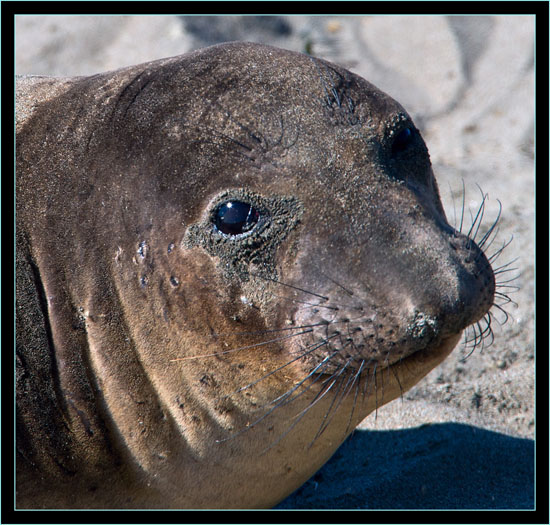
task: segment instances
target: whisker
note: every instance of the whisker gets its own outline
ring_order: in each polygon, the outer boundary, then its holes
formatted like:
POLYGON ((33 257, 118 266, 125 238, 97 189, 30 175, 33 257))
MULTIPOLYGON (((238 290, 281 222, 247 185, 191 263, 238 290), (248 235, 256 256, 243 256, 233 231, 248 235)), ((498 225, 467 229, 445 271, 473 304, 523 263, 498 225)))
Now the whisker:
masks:
POLYGON ((484 254, 487 254, 489 250, 498 237, 499 232, 501 231, 497 227, 495 231, 494 229, 494 234, 490 240, 489 238, 487 245, 485 246, 480 243, 478 243, 478 247, 481 249, 484 254))
POLYGON ((313 296, 318 297, 328 302, 329 298, 301 288, 281 281, 270 277, 261 275, 256 273, 250 272, 250 275, 269 281, 294 289, 313 296))
MULTIPOLYGON (((245 432, 252 428, 263 420, 284 403, 284 400, 278 403, 256 420, 252 423, 247 426, 237 433, 231 436, 215 441, 218 443, 228 441, 243 434, 245 432)), ((283 396, 279 396, 278 400, 281 397, 290 395, 304 382, 315 373, 316 370, 325 365, 325 362, 334 356, 337 352, 336 352, 330 356, 328 356, 321 362, 303 379, 297 384, 287 391, 283 396)))
POLYGON ((302 301, 297 299, 276 294, 272 294, 277 298, 295 303, 302 304, 312 307, 317 308, 324 308, 326 309, 338 311, 339 310, 338 306, 325 305, 318 303, 310 303, 306 301, 302 301))
POLYGON ((447 181, 448 191, 449 195, 452 200, 453 210, 453 223, 456 227, 457 222, 456 207, 456 203, 455 198, 453 194, 452 185, 451 187, 450 181, 447 181))
POLYGON ((474 241, 477 234, 483 218, 485 208, 485 204, 487 196, 483 194, 482 190, 478 187, 482 194, 482 201, 480 205, 476 214, 475 218, 472 219, 472 223, 468 232, 466 236, 474 241), (474 234, 472 237, 472 232, 475 226, 476 229, 474 234), (477 226, 476 228, 476 223, 478 223, 477 226), (479 218, 479 224, 478 222, 479 218))
POLYGON ((475 349, 479 343, 479 332, 478 334, 479 327, 479 323, 476 323, 470 327, 474 337, 464 341, 464 349, 467 349, 472 341, 473 344, 469 353, 465 357, 461 358, 461 362, 466 362, 473 353, 475 349))
POLYGON ((496 283, 496 288, 509 288, 512 290, 508 293, 512 293, 520 289, 519 286, 515 285, 511 285, 505 284, 517 280, 517 276, 507 281, 501 281, 496 283))
MULTIPOLYGON (((384 376, 383 372, 384 368, 382 368, 380 373, 380 377, 381 391, 382 401, 384 398, 384 376)), ((386 363, 388 362, 386 358, 386 363)))
MULTIPOLYGON (((363 311, 363 307, 360 305, 351 305, 339 302, 331 301, 330 305, 325 305, 318 303, 310 303, 306 301, 299 300, 294 298, 276 294, 272 294, 275 296, 283 300, 289 301, 294 303, 303 304, 307 305, 313 308, 323 308, 339 312, 340 308, 344 308, 356 310, 363 311)), ((280 284, 285 284, 277 280, 272 279, 273 282, 280 284)), ((328 301, 330 298, 322 296, 318 296, 328 301)), ((288 287, 293 285, 286 284, 288 287)), ((305 292, 308 293, 313 293, 311 292, 305 292)))
MULTIPOLYGON (((364 386, 362 395, 364 400, 367 393, 369 384, 368 380, 365 381, 365 386, 364 386)), ((374 362, 373 377, 377 366, 377 364, 378 363, 374 362)), ((372 358, 367 364, 367 365, 373 362, 372 358)))
POLYGON ((351 297, 355 296, 354 295, 353 292, 344 287, 342 284, 335 280, 325 273, 315 264, 317 271, 327 279, 337 286, 339 287, 351 297))
POLYGON ((497 201, 499 205, 499 211, 497 216, 492 225, 485 234, 479 242, 477 243, 479 248, 482 249, 484 244, 490 236, 493 231, 495 231, 495 235, 496 237, 496 233, 495 228, 500 219, 502 210, 502 206, 501 202, 497 198, 497 201))
MULTIPOLYGON (((301 417, 323 398, 328 392, 336 382, 338 378, 337 373, 334 373, 324 380, 322 384, 322 388, 315 396, 309 405, 292 418, 297 418, 301 419, 301 417), (330 382, 331 382, 329 386, 325 386, 330 382)), ((329 357, 331 358, 340 352, 336 351, 329 357)), ((320 373, 314 382, 324 375, 320 373)), ((311 387, 307 387, 308 389, 311 387)))
MULTIPOLYGON (((499 270, 492 271, 494 275, 498 275, 510 272, 516 271, 519 269, 514 267, 515 268, 511 268, 499 270)), ((515 275, 514 277, 506 281, 499 281, 499 283, 505 283, 512 282, 517 279, 520 275, 515 275)))
MULTIPOLYGON (((307 448, 310 448, 316 440, 324 431, 327 427, 332 417, 327 421, 327 419, 338 397, 343 382, 342 380, 339 384, 332 401, 327 411, 326 411, 320 426, 317 432, 312 441, 307 448)), ((341 369, 335 374, 337 379, 345 370, 352 360, 350 358, 341 369)), ((336 408, 341 404, 339 403, 336 408)))
MULTIPOLYGON (((315 441, 321 436, 328 427, 330 423, 338 411, 341 404, 347 396, 353 387, 353 382, 351 380, 353 376, 349 376, 346 384, 339 398, 338 402, 335 407, 331 406, 327 412, 327 416, 331 411, 330 417, 325 421, 323 426, 318 430, 317 434, 309 445, 308 448, 312 446, 315 441)), ((338 397, 338 395, 340 388, 339 388, 335 395, 333 402, 334 403, 338 397)), ((341 384, 343 384, 343 377, 341 384)))
POLYGON ((505 294, 501 292, 497 291, 495 291, 495 296, 497 296, 499 298, 504 300, 504 302, 499 304, 502 306, 509 303, 513 303, 517 305, 512 299, 505 294))
POLYGON ((502 323, 498 323, 502 325, 507 323, 509 319, 509 315, 500 305, 495 303, 493 306, 500 310, 505 316, 505 321, 502 323))
POLYGON ((396 371, 393 366, 389 366, 389 368, 392 372, 398 384, 400 391, 400 396, 402 402, 403 400, 403 396, 404 390, 402 386, 396 371))
MULTIPOLYGON (((494 273, 503 273, 503 269, 506 269, 506 271, 515 271, 518 269, 516 268, 506 268, 519 260, 519 257, 517 257, 506 263, 501 265, 495 269, 494 268, 494 273)), ((504 247, 499 250, 499 252, 501 252, 504 247)), ((495 255, 494 253, 493 256, 495 255)))
MULTIPOLYGON (((480 332, 480 337, 481 351, 486 348, 490 347, 494 340, 493 331, 491 327, 491 322, 492 316, 486 314, 483 318, 487 326, 480 332), (491 341, 486 344, 487 339, 490 335, 491 341)), ((481 324, 480 329, 481 331, 481 324)))
MULTIPOLYGON (((315 324, 296 326, 279 328, 275 329, 269 329, 257 331, 226 332, 215 333, 211 335, 214 337, 218 337, 232 335, 263 335, 269 333, 278 333, 276 332, 295 330, 307 328, 312 328, 324 325, 328 322, 320 322, 315 324)), ((293 334, 296 335, 301 335, 299 334, 293 334)))
POLYGON ((465 186, 464 179, 462 179, 462 208, 460 225, 459 232, 462 233, 463 224, 465 208, 465 186))
POLYGON ((253 382, 241 388, 233 393, 236 394, 241 392, 251 387, 270 376, 291 364, 294 362, 299 360, 321 347, 328 344, 330 339, 337 337, 337 333, 328 339, 316 345, 309 349, 308 350, 306 346, 307 351, 303 353, 284 364, 253 382))
POLYGON ((377 420, 378 402, 378 393, 377 376, 376 371, 377 367, 377 363, 375 363, 375 366, 373 370, 374 390, 375 394, 375 420, 377 420))
MULTIPOLYGON (((312 388, 314 384, 326 375, 322 370, 326 365, 330 359, 331 359, 341 351, 337 350, 329 356, 323 360, 322 364, 323 366, 308 373, 304 379, 304 381, 310 378, 316 374, 317 376, 314 380, 297 394, 293 397, 286 397, 285 401, 279 406, 283 406, 292 402, 304 394, 312 388)), ((310 404, 306 407, 305 411, 309 410, 313 405, 317 403, 318 398, 323 391, 326 385, 330 380, 332 376, 330 376, 321 383, 322 386, 321 389, 314 397, 310 404)), ((293 416, 293 418, 297 417, 300 414, 293 416)), ((284 394, 277 399, 285 396, 284 394)))
MULTIPOLYGON (((261 453, 262 455, 278 444, 299 422, 314 405, 323 398, 326 393, 330 390, 336 381, 336 378, 326 389, 322 390, 317 394, 312 402, 303 410, 300 413, 292 417, 296 419, 278 438, 265 449, 261 453)), ((333 356, 337 354, 339 352, 335 352, 333 356)))
POLYGON ((490 347, 494 341, 494 333, 492 327, 491 328, 492 320, 496 317, 490 312, 488 312, 480 321, 469 327, 468 326, 469 332, 474 334, 469 336, 467 331, 463 342, 463 346, 465 349, 471 347, 470 352, 465 357, 461 358, 461 362, 465 362, 479 346, 481 351, 486 348, 490 347), (482 328, 481 321, 485 321, 485 327, 482 328), (489 342, 486 341, 490 338, 489 342))
MULTIPOLYGON (((489 262, 493 262, 497 259, 507 246, 509 246, 513 239, 513 234, 508 241, 503 244, 503 246, 489 257, 488 258, 489 262)), ((518 258, 513 259, 515 260, 509 262, 509 263, 506 264, 510 264, 518 260, 518 258)))
POLYGON ((358 371, 355 375, 352 385, 354 384, 356 385, 354 398, 353 402, 352 407, 346 428, 344 434, 345 435, 347 434, 350 428, 352 421, 354 412, 356 407, 357 399, 359 391, 361 379, 361 373, 363 369, 365 362, 366 361, 362 360, 358 371))
MULTIPOLYGON (((281 400, 285 401, 281 406, 289 402, 294 400, 299 397, 302 393, 299 394, 293 398, 289 400, 289 395, 291 394, 308 379, 318 372, 317 371, 321 369, 325 366, 327 362, 341 351, 337 350, 326 357, 312 370, 300 381, 293 387, 283 394, 269 402, 266 406, 276 403, 281 400)), ((312 384, 319 380, 323 374, 321 373, 314 381, 312 384)), ((309 390, 312 385, 310 385, 304 390, 309 390)))
POLYGON ((251 345, 244 346, 239 348, 223 351, 211 354, 198 355, 192 356, 188 356, 169 360, 170 362, 174 362, 194 359, 210 357, 214 357, 231 353, 247 349, 254 348, 281 341, 285 340, 305 334, 313 332, 313 329, 308 329, 308 330, 287 336, 274 339, 251 345))
MULTIPOLYGON (((495 303, 494 306, 502 307, 503 305, 510 304, 514 305, 517 309, 518 305, 518 304, 509 297, 508 296, 503 294, 499 294, 499 299, 503 299, 503 302, 499 303, 495 303)), ((509 292, 512 293, 514 292, 509 292)))

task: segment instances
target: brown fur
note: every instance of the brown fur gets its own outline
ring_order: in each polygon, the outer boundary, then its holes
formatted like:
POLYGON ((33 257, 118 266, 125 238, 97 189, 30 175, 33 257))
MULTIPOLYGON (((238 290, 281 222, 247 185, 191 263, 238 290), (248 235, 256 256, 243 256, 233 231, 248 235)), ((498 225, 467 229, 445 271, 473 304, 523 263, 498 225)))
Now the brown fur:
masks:
POLYGON ((217 46, 185 55, 98 75, 73 79, 21 79, 18 84, 17 180, 17 309, 18 507, 221 508, 271 507, 298 487, 327 460, 359 421, 378 407, 402 394, 448 355, 465 327, 481 318, 492 305, 495 284, 489 263, 474 243, 447 225, 425 145, 402 107, 363 79, 327 62, 266 46, 236 43, 217 46), (251 202, 267 216, 267 224, 244 240, 225 239, 212 229, 212 209, 227 196, 251 202), (326 376, 341 373, 340 389, 351 391, 332 411, 333 394, 319 397, 323 382, 303 378, 317 366, 326 376), (394 151, 396 138, 406 126, 414 130, 411 144, 402 151, 394 151), (300 396, 264 416, 277 396, 285 396, 295 385, 300 396), (318 435, 327 413, 331 423, 318 435))

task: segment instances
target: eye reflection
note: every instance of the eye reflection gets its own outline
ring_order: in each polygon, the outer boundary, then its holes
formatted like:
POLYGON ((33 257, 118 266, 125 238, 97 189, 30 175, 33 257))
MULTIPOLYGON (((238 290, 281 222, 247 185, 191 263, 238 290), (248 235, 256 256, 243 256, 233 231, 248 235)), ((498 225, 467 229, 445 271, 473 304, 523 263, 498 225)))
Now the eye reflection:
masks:
POLYGON ((248 203, 237 201, 229 201, 219 206, 215 214, 215 225, 218 230, 224 234, 233 236, 242 234, 252 230, 257 223, 260 217, 260 213, 248 203))

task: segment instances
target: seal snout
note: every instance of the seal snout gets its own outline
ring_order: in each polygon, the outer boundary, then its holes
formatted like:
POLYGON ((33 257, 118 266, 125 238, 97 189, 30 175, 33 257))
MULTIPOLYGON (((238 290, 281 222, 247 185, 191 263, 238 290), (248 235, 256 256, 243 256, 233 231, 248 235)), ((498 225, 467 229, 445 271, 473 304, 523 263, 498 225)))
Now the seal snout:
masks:
POLYGON ((456 323, 466 327, 480 320, 489 310, 493 304, 496 287, 495 277, 489 261, 484 253, 473 240, 456 231, 449 241, 449 245, 456 258, 456 274, 458 278, 458 299, 457 304, 462 311, 456 312, 456 323))
POLYGON ((433 333, 435 337, 444 337, 459 333, 485 316, 493 305, 496 285, 494 274, 489 261, 481 248, 469 237, 453 230, 449 233, 445 232, 437 238, 427 252, 425 260, 416 265, 415 273, 402 273, 409 281, 401 285, 402 304, 407 304, 408 313, 404 316, 409 319, 408 325, 410 334, 433 333))
MULTIPOLYGON (((362 243, 358 246, 353 264, 353 272, 344 272, 311 262, 322 258, 320 252, 303 262, 307 269, 300 275, 307 276, 307 284, 301 281, 295 285, 316 292, 318 298, 327 298, 312 309, 310 302, 297 310, 294 319, 294 325, 312 327, 312 333, 303 337, 304 348, 317 348, 307 359, 315 367, 323 360, 330 360, 322 368, 328 373, 333 373, 344 365, 356 369, 365 366, 387 367, 418 352, 439 347, 446 339, 459 337, 465 329, 485 316, 493 304, 495 291, 495 278, 489 261, 479 246, 471 239, 448 226, 440 227, 434 223, 427 223, 422 230, 411 229, 417 243, 411 244, 410 239, 413 235, 397 237, 393 242, 362 243)), ((329 253, 336 269, 349 268, 351 263, 343 258, 348 254, 339 246, 329 253)))

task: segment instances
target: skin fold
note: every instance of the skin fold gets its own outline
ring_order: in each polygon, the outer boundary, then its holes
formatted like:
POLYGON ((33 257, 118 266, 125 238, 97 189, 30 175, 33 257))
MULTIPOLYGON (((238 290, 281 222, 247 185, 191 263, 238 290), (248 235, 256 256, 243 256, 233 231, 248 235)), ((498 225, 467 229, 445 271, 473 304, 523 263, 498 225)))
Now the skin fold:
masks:
POLYGON ((17 80, 17 506, 21 508, 268 508, 280 502, 319 469, 365 416, 411 388, 451 352, 465 328, 485 316, 493 303, 495 281, 489 262, 476 243, 447 224, 425 143, 403 107, 357 75, 325 61, 263 45, 232 43, 94 76, 58 79, 34 76, 17 80), (234 235, 221 232, 228 202, 245 210, 243 231, 234 235))

